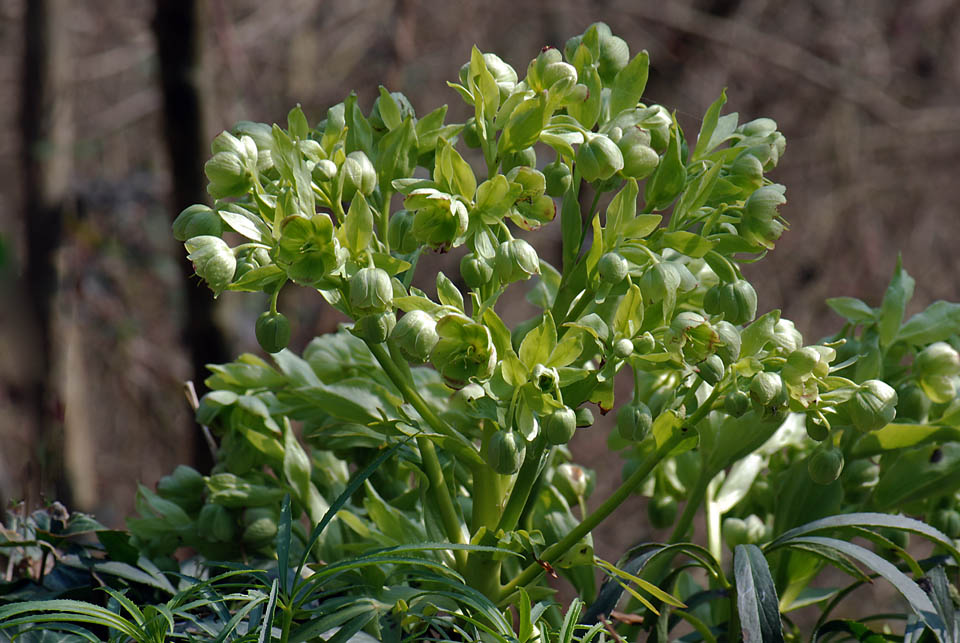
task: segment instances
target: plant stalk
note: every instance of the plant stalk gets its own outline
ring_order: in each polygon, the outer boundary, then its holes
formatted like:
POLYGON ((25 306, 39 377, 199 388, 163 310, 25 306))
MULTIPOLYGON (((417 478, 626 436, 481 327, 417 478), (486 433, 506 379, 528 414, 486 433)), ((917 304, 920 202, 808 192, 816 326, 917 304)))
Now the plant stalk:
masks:
MULTIPOLYGON (((663 459, 687 436, 685 431, 677 431, 672 435, 644 461, 640 467, 629 477, 595 510, 563 538, 543 551, 539 560, 547 563, 554 562, 575 546, 582 538, 593 530, 630 496, 646 479, 663 459)), ((502 588, 501 599, 509 595, 518 588, 528 584, 544 571, 538 563, 530 565, 502 588)))

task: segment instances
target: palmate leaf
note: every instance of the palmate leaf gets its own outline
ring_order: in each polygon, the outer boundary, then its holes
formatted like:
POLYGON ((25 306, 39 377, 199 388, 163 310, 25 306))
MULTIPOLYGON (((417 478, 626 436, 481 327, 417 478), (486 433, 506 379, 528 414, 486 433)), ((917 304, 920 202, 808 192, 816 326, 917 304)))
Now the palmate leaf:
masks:
POLYGON ((745 643, 774 643, 784 641, 782 626, 779 610, 779 603, 770 570, 762 551, 756 545, 738 545, 734 552, 734 571, 737 593, 737 607, 745 643))

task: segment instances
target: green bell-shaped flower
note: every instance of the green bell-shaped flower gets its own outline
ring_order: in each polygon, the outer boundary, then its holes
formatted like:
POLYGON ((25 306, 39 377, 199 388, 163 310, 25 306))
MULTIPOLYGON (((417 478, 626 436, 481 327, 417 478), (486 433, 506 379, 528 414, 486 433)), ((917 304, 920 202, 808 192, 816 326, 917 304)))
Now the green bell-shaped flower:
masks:
POLYGON ((219 237, 208 235, 201 235, 187 240, 184 245, 189 254, 187 258, 193 263, 196 274, 200 276, 217 295, 232 283, 237 264, 235 256, 231 248, 219 237))
POLYGON ((807 462, 808 473, 814 482, 821 485, 827 485, 837 480, 843 470, 844 462, 843 452, 838 448, 834 446, 821 446, 814 451, 809 458, 807 462))
POLYGON ((573 436, 576 430, 576 415, 572 408, 564 407, 561 409, 557 409, 551 412, 543 422, 545 435, 549 443, 555 445, 562 445, 567 443, 573 436))
POLYGON ((484 459, 491 468, 496 472, 503 475, 510 475, 515 473, 519 470, 524 458, 526 445, 524 439, 519 432, 499 430, 495 432, 486 443, 483 452, 484 459))
POLYGON ((404 207, 415 212, 412 232, 418 242, 440 250, 445 250, 456 244, 468 228, 468 212, 463 202, 453 196, 431 188, 419 188, 412 191, 404 200, 404 207))
POLYGON ((521 239, 511 239, 500 244, 496 251, 494 268, 502 283, 510 283, 528 279, 532 276, 540 273, 539 258, 534 248, 527 242, 521 239))
POLYGON ((377 344, 386 341, 396 326, 397 322, 395 313, 391 311, 376 313, 365 315, 357 319, 351 332, 356 336, 372 344, 377 344))
POLYGON ((351 278, 349 284, 350 294, 349 298, 351 307, 358 316, 365 316, 385 312, 390 309, 393 295, 393 288, 390 276, 385 270, 374 267, 367 267, 359 270, 351 278))
POLYGON ((613 285, 619 284, 627 275, 629 268, 628 262, 623 256, 616 252, 608 252, 601 256, 597 265, 598 274, 602 283, 613 285))
POLYGON ((565 194, 572 184, 572 174, 568 165, 559 161, 559 158, 556 162, 549 164, 544 168, 543 172, 545 179, 545 193, 552 197, 561 197, 565 194))
POLYGON ((391 333, 390 338, 405 359, 414 363, 423 363, 427 361, 439 340, 439 336, 436 330, 436 322, 427 312, 419 310, 411 310, 402 316, 391 333))
POLYGON ((231 542, 236 536, 236 522, 226 507, 218 504, 208 503, 201 508, 197 521, 198 536, 209 542, 231 542))
POLYGON ((343 263, 344 259, 340 252, 339 241, 335 238, 333 225, 328 214, 318 213, 309 218, 296 215, 287 217, 281 224, 281 236, 278 242, 277 264, 285 270, 291 279, 298 282, 310 284, 321 280, 339 270, 343 263))
POLYGON ((776 373, 764 371, 756 374, 750 384, 750 398, 758 413, 762 414, 775 413, 787 403, 787 393, 780 375, 776 373))
POLYGON ((729 321, 723 320, 712 325, 720 342, 716 345, 716 353, 725 365, 731 365, 738 361, 742 343, 740 331, 732 324, 729 321))
POLYGON ((497 352, 490 333, 486 326, 477 323, 465 315, 458 313, 451 313, 437 320, 436 329, 439 338, 431 354, 430 359, 449 387, 456 389, 462 388, 472 379, 484 381, 492 377, 497 361, 497 352))
POLYGON ((419 245, 416 237, 413 232, 414 217, 414 213, 407 210, 398 210, 390 216, 387 236, 391 249, 402 254, 409 254, 415 251, 419 245))
POLYGON ((583 179, 589 182, 608 179, 624 168, 624 159, 619 147, 608 137, 602 134, 586 133, 586 139, 579 147, 576 153, 575 160, 577 166, 583 179))
POLYGON ((255 327, 255 334, 258 342, 265 352, 276 353, 287 347, 291 336, 291 326, 289 320, 282 313, 266 311, 258 317, 255 327))
POLYGON ((172 227, 175 239, 182 242, 197 236, 214 236, 219 237, 223 234, 225 227, 221 218, 215 210, 203 204, 194 204, 184 209, 175 220, 172 227))
POLYGON ((723 361, 718 355, 714 354, 709 356, 697 365, 697 367, 700 377, 707 383, 713 385, 717 384, 723 377, 725 372, 725 366, 723 361))
POLYGON ((473 253, 468 253, 461 259, 460 266, 460 272, 463 279, 467 286, 474 289, 479 288, 490 281, 493 275, 493 267, 487 261, 473 253))
POLYGON ((638 126, 631 126, 622 131, 618 126, 611 129, 611 139, 615 141, 622 154, 624 161, 624 166, 620 172, 622 176, 641 180, 650 176, 655 170, 659 164, 660 157, 651 146, 650 132, 638 126))
POLYGON ((343 199, 349 201, 359 192, 365 196, 370 196, 373 192, 377 185, 377 177, 376 170, 366 154, 360 150, 356 150, 347 155, 340 169, 343 185, 343 199))
POLYGON ((652 430, 653 420, 651 410, 642 402, 636 401, 623 406, 618 410, 616 422, 617 430, 622 439, 633 442, 641 442, 649 436, 652 430))
POLYGON ((786 227, 777 219, 778 215, 776 208, 787 201, 780 186, 765 186, 758 189, 750 195, 744 205, 740 231, 746 241, 752 244, 768 249, 772 249, 786 227))
POLYGON ((711 314, 722 314, 725 320, 737 325, 748 323, 755 318, 757 307, 757 294, 753 287, 748 281, 741 279, 733 282, 720 284, 708 290, 704 297, 704 310, 711 314))
POLYGON ((923 390, 934 403, 948 403, 955 397, 956 389, 953 377, 960 374, 960 354, 948 343, 941 341, 929 345, 917 354, 913 366, 913 372, 923 390))
POLYGON ((896 415, 897 393, 892 387, 880 380, 868 380, 862 383, 851 399, 847 401, 844 405, 855 427, 861 431, 865 432, 877 430, 892 422, 896 415))

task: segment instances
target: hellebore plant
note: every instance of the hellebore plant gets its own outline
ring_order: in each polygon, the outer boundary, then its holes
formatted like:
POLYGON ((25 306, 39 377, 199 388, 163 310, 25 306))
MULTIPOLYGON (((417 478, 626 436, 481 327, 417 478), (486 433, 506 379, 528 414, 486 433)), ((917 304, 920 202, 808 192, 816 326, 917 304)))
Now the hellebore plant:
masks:
MULTIPOLYGON (((916 576, 922 569, 894 540, 909 531, 935 541, 948 567, 960 529, 960 402, 956 395, 960 307, 942 301, 903 323, 914 281, 899 267, 879 309, 846 297, 828 302, 848 322, 837 336, 812 345, 776 309, 757 317, 758 297, 739 266, 763 258, 788 226, 778 211, 786 189, 765 177, 783 155, 786 141, 770 118, 739 123, 737 113, 721 115, 725 94, 708 108, 696 137, 687 138, 669 109, 643 101, 649 62, 599 22, 560 49, 546 48, 520 74, 495 54, 474 50, 451 87, 474 111, 466 123, 445 123, 446 105, 419 117, 404 95, 382 89, 368 114, 352 94, 313 126, 298 106, 289 113, 286 128, 245 121, 215 138, 206 171, 215 206, 190 205, 173 225, 199 275, 214 290, 265 293, 270 305, 256 323, 256 337, 277 368, 252 354, 213 369, 196 418, 220 437, 218 463, 210 477, 179 469, 154 493, 142 487, 130 529, 148 556, 165 561, 182 544, 215 561, 276 553, 280 499, 289 493, 299 546, 326 564, 377 548, 448 542, 425 552, 501 608, 516 607, 522 640, 533 640, 532 627, 561 629, 560 612, 540 602, 531 618, 530 603, 551 595, 544 576, 566 575, 588 606, 588 626, 611 612, 626 588, 644 625, 666 635, 678 615, 711 641, 711 627, 752 640, 783 640, 780 612, 821 602, 825 616, 846 591, 807 588, 825 561, 863 581, 870 580, 852 561, 867 564, 907 594, 919 585, 874 552, 846 541, 811 533, 846 529, 876 542, 882 556, 899 556, 916 576), (670 545, 639 547, 614 566, 593 556, 591 533, 634 492, 649 495, 649 525, 673 528, 670 545), (594 474, 573 463, 567 442, 593 423, 592 407, 617 416, 609 447, 626 458, 622 485, 589 508, 594 474), (310 343, 301 357, 286 349, 291 325, 276 304, 290 283, 314 290, 354 323, 310 343), (511 330, 501 318, 504 296, 529 284, 525 297, 541 312, 511 330), (562 242, 555 265, 538 253, 535 232, 558 217, 562 242), (434 251, 459 253, 459 275, 428 273, 425 264, 434 251), (681 553, 711 572, 705 589, 671 560, 681 553), (698 511, 706 512, 706 549, 687 543, 698 511), (377 461, 386 448, 395 450, 345 498, 353 473, 377 461), (623 371, 634 380, 630 398, 615 401, 614 380, 623 371), (297 516, 325 527, 313 546, 297 516), (723 570, 724 540, 734 552, 733 583, 723 570), (905 511, 929 518, 939 530, 915 520, 875 512, 905 511), (598 567, 610 579, 598 594, 594 573, 598 567)), ((908 596, 915 624, 941 634, 948 616, 921 593, 908 596)), ((396 593, 378 598, 402 616, 408 595, 396 593)))

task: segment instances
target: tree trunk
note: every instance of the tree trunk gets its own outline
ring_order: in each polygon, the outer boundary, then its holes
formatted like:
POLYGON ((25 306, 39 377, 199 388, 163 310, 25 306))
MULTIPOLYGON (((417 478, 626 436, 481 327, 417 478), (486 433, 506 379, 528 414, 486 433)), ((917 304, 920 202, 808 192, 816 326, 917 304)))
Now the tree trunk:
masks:
MULTIPOLYGON (((156 0, 156 10, 153 25, 158 50, 163 100, 164 129, 173 186, 171 220, 187 205, 208 201, 203 166, 209 155, 205 126, 202 75, 203 63, 201 29, 205 2, 201 0, 156 0)), ((200 390, 207 375, 206 364, 223 362, 228 359, 226 346, 214 320, 214 302, 210 291, 193 276, 193 268, 182 258, 181 263, 187 296, 184 335, 184 342, 190 355, 193 381, 200 390)), ((198 426, 191 432, 194 451, 194 465, 203 472, 208 472, 214 461, 198 426)))
POLYGON ((23 285, 30 323, 33 365, 28 391, 28 396, 33 427, 36 470, 29 471, 31 496, 37 492, 60 500, 69 506, 71 495, 63 454, 64 434, 63 413, 56 373, 55 309, 59 280, 57 257, 62 240, 63 218, 67 203, 72 160, 71 108, 67 84, 69 53, 66 25, 71 4, 68 0, 32 0, 26 3, 20 115, 25 247, 23 285))

